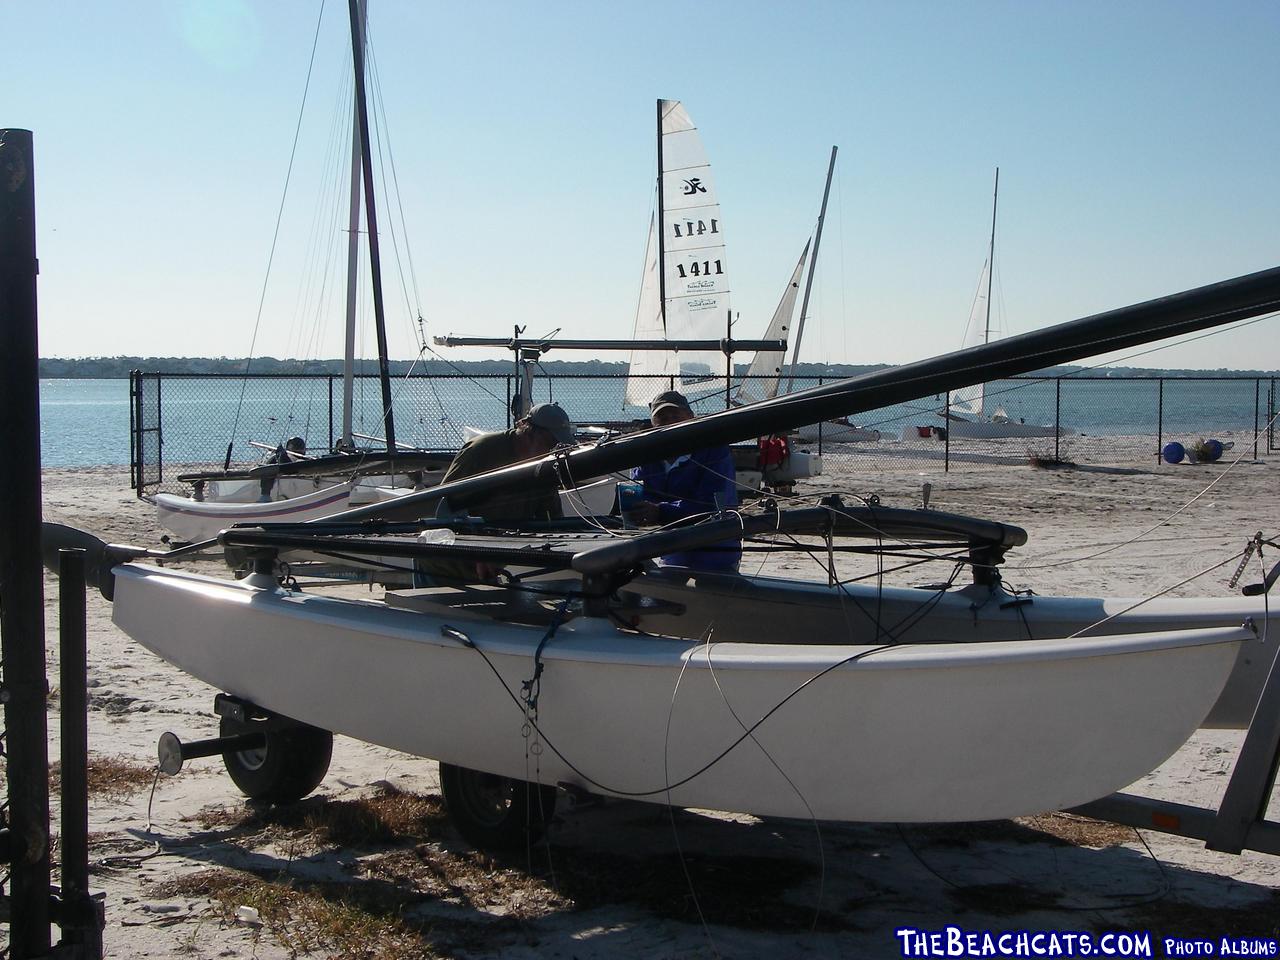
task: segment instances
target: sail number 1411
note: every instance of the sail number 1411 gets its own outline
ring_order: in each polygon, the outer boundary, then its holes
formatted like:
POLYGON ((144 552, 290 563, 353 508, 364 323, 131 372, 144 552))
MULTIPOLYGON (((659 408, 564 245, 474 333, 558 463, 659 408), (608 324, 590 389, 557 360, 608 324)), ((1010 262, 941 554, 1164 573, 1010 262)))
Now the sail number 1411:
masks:
POLYGON ((687 267, 683 264, 676 264, 679 278, 719 275, 724 273, 721 260, 717 259, 713 261, 708 260, 691 262, 687 267))

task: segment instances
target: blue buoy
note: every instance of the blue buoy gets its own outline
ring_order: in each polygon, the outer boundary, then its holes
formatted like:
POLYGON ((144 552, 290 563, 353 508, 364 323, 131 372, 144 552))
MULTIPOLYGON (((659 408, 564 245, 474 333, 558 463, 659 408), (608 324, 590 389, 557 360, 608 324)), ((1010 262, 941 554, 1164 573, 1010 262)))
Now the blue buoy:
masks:
POLYGON ((1178 464, 1184 459, 1186 451, 1183 445, 1176 441, 1171 441, 1164 446, 1162 452, 1163 459, 1170 464, 1178 464))
POLYGON ((1218 461, 1222 456, 1224 449, 1223 444, 1216 439, 1209 439, 1204 443, 1205 451, 1207 455, 1206 459, 1211 462, 1218 461))

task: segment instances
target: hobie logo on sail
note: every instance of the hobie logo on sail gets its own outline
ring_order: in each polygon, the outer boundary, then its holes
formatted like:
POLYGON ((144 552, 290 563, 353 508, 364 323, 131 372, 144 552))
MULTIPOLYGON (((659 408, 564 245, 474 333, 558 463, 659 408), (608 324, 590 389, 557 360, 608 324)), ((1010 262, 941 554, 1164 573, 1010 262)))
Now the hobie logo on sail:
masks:
POLYGON ((687 285, 687 289, 691 291, 704 290, 712 290, 715 286, 715 281, 711 280, 701 280, 692 282, 687 285))
POLYGON ((716 307, 718 304, 718 298, 695 298, 687 301, 689 311, 702 310, 716 307))
POLYGON ((690 196, 699 193, 707 193, 706 189, 702 184, 700 178, 691 178, 684 181, 683 195, 690 196))

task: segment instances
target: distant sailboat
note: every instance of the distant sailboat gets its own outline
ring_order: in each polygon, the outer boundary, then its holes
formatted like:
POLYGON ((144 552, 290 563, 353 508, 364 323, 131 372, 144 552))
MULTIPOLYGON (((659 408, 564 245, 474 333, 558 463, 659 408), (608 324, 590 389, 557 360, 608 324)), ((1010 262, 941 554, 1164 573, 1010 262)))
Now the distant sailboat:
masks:
MULTIPOLYGON (((982 439, 1047 437, 1074 434, 1075 430, 1054 424, 1031 424, 1010 417, 1002 406, 997 405, 991 412, 987 412, 985 384, 981 383, 952 392, 948 409, 944 413, 947 430, 952 438, 982 439)), ((991 341, 991 302, 999 171, 997 167, 993 197, 993 211, 988 256, 983 266, 968 322, 962 348, 985 345, 991 341)))
MULTIPOLYGON (((778 392, 786 350, 772 351, 758 351, 753 358, 746 375, 740 384, 736 396, 739 403, 747 403, 774 397, 778 392)), ((807 242, 764 336, 764 340, 778 340, 787 341, 801 278, 810 250, 811 243, 807 242)))

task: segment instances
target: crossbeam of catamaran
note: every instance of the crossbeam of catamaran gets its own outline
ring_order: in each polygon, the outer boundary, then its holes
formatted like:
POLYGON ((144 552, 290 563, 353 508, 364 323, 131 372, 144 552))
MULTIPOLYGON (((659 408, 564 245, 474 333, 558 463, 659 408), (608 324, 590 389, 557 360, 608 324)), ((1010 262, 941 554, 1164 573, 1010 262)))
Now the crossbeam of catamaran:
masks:
POLYGON ((552 477, 582 480, 713 445, 743 441, 808 423, 855 414, 1000 377, 1022 374, 1046 367, 1256 317, 1280 309, 1280 266, 921 361, 873 372, 673 425, 610 439, 415 493, 392 501, 346 511, 329 519, 343 521, 424 517, 434 513, 442 500, 459 507, 509 487, 552 477))
POLYGON ((434 336, 433 341, 438 346, 489 346, 507 348, 515 351, 532 348, 545 352, 555 349, 574 350, 665 351, 716 351, 728 354, 746 351, 778 351, 787 349, 787 342, 781 339, 738 339, 732 338, 688 340, 589 340, 546 338, 499 338, 454 336, 434 336))

